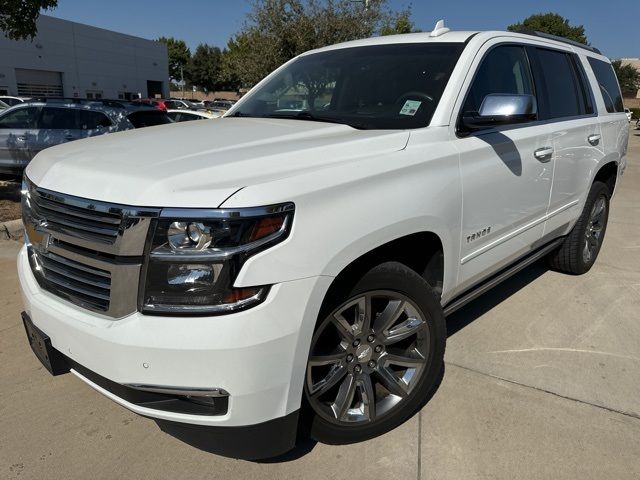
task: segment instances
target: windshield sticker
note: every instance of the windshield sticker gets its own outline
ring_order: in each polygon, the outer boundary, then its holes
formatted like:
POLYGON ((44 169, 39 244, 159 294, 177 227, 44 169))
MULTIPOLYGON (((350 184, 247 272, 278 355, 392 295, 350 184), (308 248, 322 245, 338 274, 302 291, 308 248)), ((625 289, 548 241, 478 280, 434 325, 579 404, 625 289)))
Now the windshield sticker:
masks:
POLYGON ((399 113, 401 115, 405 115, 414 116, 419 108, 422 102, 413 100, 407 100, 402 108, 399 113))

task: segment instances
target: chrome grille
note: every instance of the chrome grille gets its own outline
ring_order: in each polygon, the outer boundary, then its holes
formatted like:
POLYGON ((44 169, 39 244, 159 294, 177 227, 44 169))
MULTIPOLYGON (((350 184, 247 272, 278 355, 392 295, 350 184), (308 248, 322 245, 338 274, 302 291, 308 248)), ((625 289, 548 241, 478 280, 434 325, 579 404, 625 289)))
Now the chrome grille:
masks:
POLYGON ((69 234, 80 233, 93 238, 97 241, 111 244, 115 243, 123 219, 120 212, 105 212, 90 208, 84 208, 72 205, 62 197, 58 195, 32 189, 31 194, 31 202, 32 214, 40 218, 46 218, 50 228, 69 234))
POLYGON ((51 252, 38 252, 31 247, 30 252, 30 260, 33 271, 38 272, 41 286, 77 304, 96 310, 105 312, 109 310, 111 294, 111 272, 86 265, 55 254, 51 252))
POLYGON ((158 216, 160 209, 131 207, 75 197, 39 188, 27 181, 23 194, 23 215, 31 269, 39 284, 44 290, 84 308, 116 318, 122 317, 137 310, 137 290, 147 235, 153 218, 158 216))

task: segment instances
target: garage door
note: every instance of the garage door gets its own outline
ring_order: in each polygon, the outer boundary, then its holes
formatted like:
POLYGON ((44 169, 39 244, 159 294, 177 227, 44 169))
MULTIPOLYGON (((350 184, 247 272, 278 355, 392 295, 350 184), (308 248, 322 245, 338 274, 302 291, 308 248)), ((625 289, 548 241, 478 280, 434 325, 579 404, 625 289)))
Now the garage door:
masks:
POLYGON ((28 97, 63 97, 62 75, 61 72, 25 69, 15 69, 16 76, 18 95, 28 97))

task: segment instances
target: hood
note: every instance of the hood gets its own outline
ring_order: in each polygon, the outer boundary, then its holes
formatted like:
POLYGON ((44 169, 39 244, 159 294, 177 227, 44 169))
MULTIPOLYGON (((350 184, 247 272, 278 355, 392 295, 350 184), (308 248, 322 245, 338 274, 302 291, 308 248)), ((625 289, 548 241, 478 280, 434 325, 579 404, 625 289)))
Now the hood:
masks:
POLYGON ((407 145, 409 131, 357 130, 345 125, 297 120, 245 118, 225 118, 151 127, 81 140, 50 148, 37 155, 27 168, 27 175, 31 181, 42 188, 90 199, 135 206, 160 207, 217 207, 231 195, 243 187, 280 179, 383 153, 401 150, 407 145))

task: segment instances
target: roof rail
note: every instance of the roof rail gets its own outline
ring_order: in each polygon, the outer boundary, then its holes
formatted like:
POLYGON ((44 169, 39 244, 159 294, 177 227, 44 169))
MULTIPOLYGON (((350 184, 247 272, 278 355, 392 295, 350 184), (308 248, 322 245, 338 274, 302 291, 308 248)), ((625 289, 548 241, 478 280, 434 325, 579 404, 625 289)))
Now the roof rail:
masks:
POLYGON ((40 102, 44 103, 51 102, 63 102, 79 104, 96 103, 117 108, 124 108, 125 104, 130 103, 126 100, 98 99, 87 99, 72 97, 32 97, 27 101, 32 102, 40 102))
POLYGON ((515 33, 519 33, 538 37, 552 40, 564 43, 581 48, 591 51, 598 54, 602 54, 600 50, 592 46, 588 45, 572 40, 562 37, 546 33, 533 30, 528 30, 523 30, 513 32, 515 33))

